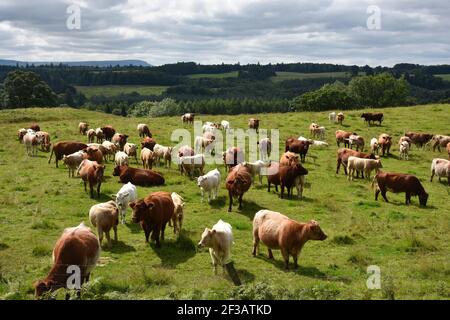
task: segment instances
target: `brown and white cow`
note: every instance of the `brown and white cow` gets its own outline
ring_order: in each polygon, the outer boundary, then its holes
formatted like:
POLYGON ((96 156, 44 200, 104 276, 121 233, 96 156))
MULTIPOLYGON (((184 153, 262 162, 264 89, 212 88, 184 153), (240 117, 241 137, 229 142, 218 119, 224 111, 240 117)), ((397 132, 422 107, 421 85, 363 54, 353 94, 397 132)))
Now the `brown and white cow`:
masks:
POLYGON ((50 151, 51 144, 50 141, 50 135, 48 132, 42 131, 37 131, 36 134, 38 138, 41 142, 41 150, 46 152, 50 151))
POLYGON ((86 135, 86 133, 89 127, 88 123, 82 122, 80 122, 78 127, 79 129, 79 133, 82 135, 86 135))
POLYGON ((416 132, 408 132, 404 134, 406 135, 404 136, 409 137, 413 144, 414 144, 418 147, 422 147, 433 138, 433 134, 416 132))
POLYGON ((343 165, 345 174, 347 175, 347 171, 348 159, 350 156, 354 156, 359 158, 372 159, 376 159, 376 156, 372 153, 365 153, 346 148, 340 148, 337 152, 337 162, 336 175, 337 173, 338 175, 341 164, 343 165))
POLYGON ((68 141, 61 141, 55 144, 54 143, 48 162, 50 164, 53 154, 55 154, 55 164, 57 168, 58 166, 58 161, 62 159, 64 155, 69 155, 77 151, 83 150, 84 149, 88 147, 86 144, 80 142, 68 141))
POLYGON ((116 144, 117 148, 122 151, 124 147, 125 144, 127 143, 128 135, 119 133, 115 133, 111 140, 112 143, 116 144))
POLYGON ((389 135, 385 133, 384 133, 380 135, 378 139, 378 145, 379 147, 382 151, 382 156, 385 156, 385 154, 389 154, 392 143, 392 137, 389 135))
POLYGON ((223 160, 225 165, 228 170, 230 170, 235 166, 245 161, 245 155, 243 150, 242 150, 238 147, 229 147, 223 154, 223 160))
POLYGON ((142 124, 138 124, 137 128, 139 135, 139 137, 152 137, 152 135, 147 124, 140 123, 142 124))
POLYGON ((95 161, 84 159, 78 168, 77 172, 83 180, 84 186, 85 191, 87 191, 87 183, 89 183, 90 191, 90 195, 92 199, 94 196, 94 187, 97 186, 97 197, 100 197, 100 189, 103 179, 104 172, 105 166, 100 164, 95 161))
POLYGON ((301 162, 305 162, 306 156, 308 152, 309 148, 309 147, 312 143, 310 140, 302 141, 292 137, 289 138, 285 140, 285 152, 289 151, 292 152, 296 153, 300 155, 301 162))
POLYGON ((181 118, 183 123, 193 123, 194 121, 195 114, 193 113, 187 113, 183 115, 182 116, 181 118))
POLYGON ((258 133, 260 121, 259 119, 251 118, 250 118, 248 122, 249 129, 255 129, 257 133, 258 133))
POLYGON ((441 152, 441 147, 446 148, 447 144, 450 143, 450 136, 440 135, 435 135, 431 140, 433 151, 434 152, 437 146, 438 151, 441 152))

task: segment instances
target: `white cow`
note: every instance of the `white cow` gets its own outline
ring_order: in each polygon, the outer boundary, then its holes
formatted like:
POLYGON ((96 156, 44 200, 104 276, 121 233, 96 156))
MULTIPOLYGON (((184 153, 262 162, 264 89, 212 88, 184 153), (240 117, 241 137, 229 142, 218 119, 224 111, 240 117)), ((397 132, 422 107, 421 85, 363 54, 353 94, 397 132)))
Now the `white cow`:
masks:
POLYGON ((184 218, 184 213, 183 209, 185 204, 184 200, 180 195, 175 192, 171 192, 171 196, 174 206, 174 213, 172 217, 172 218, 169 222, 169 226, 171 226, 171 220, 172 220, 173 221, 174 233, 180 233, 181 231, 182 225, 184 218))
POLYGON ((313 139, 313 144, 312 142, 311 147, 317 147, 315 148, 320 147, 318 148, 323 147, 328 147, 329 145, 328 143, 324 141, 314 140, 313 139))
POLYGON ((125 165, 129 165, 129 159, 128 155, 124 152, 122 151, 118 151, 115 155, 115 164, 119 166, 125 165))
POLYGON ((125 221, 126 211, 129 203, 137 199, 137 190, 135 186, 131 182, 127 182, 129 183, 123 185, 120 190, 116 194, 111 196, 114 201, 116 202, 119 209, 119 215, 121 218, 121 223, 125 225, 125 221))
POLYGON ((217 274, 217 266, 220 265, 223 267, 230 262, 231 252, 231 248, 233 243, 233 239, 232 228, 230 224, 220 220, 211 228, 213 229, 205 228, 200 241, 198 244, 199 247, 208 247, 212 261, 213 266, 215 274, 217 274))
POLYGON ((382 168, 381 160, 370 159, 360 158, 354 156, 350 156, 348 159, 347 167, 348 175, 348 180, 353 180, 356 171, 357 172, 361 172, 367 176, 365 177, 369 180, 371 171, 375 170, 378 172, 380 168, 382 168))
POLYGON ((37 136, 33 130, 33 133, 27 132, 23 137, 23 141, 26 147, 26 151, 28 156, 37 156, 38 151, 38 147, 42 142, 42 137, 37 136))
POLYGON ((431 168, 431 176, 430 181, 432 182, 434 175, 438 175, 439 181, 441 181, 441 177, 447 177, 449 186, 450 186, 450 161, 445 159, 438 158, 434 158, 432 161, 431 168))
POLYGON ((65 165, 67 166, 69 174, 69 179, 71 176, 74 177, 75 171, 80 165, 87 155, 82 151, 81 150, 76 152, 69 155, 64 155, 62 160, 65 165))
POLYGON ((378 139, 376 138, 372 138, 370 142, 371 150, 372 153, 374 154, 378 154, 379 152, 379 148, 378 139))
POLYGON ((210 171, 206 174, 198 177, 198 186, 200 187, 202 195, 202 200, 203 202, 205 192, 208 192, 208 202, 210 202, 211 198, 211 194, 213 193, 212 199, 217 199, 218 191, 220 184, 221 176, 220 178, 220 173, 218 169, 215 169, 210 171))
POLYGON ((155 162, 159 167, 160 161, 162 158, 164 160, 164 164, 169 168, 171 163, 171 156, 173 148, 171 147, 167 147, 156 143, 153 149, 155 162))
POLYGON ((409 158, 409 149, 410 147, 408 142, 406 141, 402 141, 399 146, 400 158, 405 159, 403 160, 408 160, 409 158))

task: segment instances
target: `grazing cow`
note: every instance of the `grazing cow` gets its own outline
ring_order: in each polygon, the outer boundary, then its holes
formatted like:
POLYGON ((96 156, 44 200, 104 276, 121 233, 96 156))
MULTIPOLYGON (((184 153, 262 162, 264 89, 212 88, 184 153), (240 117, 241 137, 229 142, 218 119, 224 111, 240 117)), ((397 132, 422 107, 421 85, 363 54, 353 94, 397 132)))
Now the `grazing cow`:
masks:
POLYGON ((62 159, 64 155, 69 155, 77 151, 79 151, 87 148, 88 147, 86 144, 78 142, 70 141, 61 141, 53 145, 51 153, 49 158, 48 163, 50 163, 54 152, 55 156, 55 164, 57 168, 58 166, 58 161, 62 159))
POLYGON ((156 144, 156 140, 152 138, 148 137, 145 137, 141 142, 141 147, 144 148, 149 148, 152 152, 154 147, 156 144))
POLYGON ((30 129, 36 132, 39 131, 41 131, 40 126, 38 124, 34 123, 31 125, 30 125, 29 129, 30 129))
POLYGON ((328 117, 330 122, 334 122, 332 123, 336 122, 336 112, 333 112, 329 113, 328 117))
POLYGON ((94 141, 95 136, 96 138, 96 133, 94 129, 89 129, 86 133, 88 139, 88 143, 93 143, 94 141))
POLYGON ((371 149, 371 153, 376 154, 378 155, 379 151, 379 147, 378 140, 377 138, 372 138, 370 142, 371 149))
POLYGON ((42 131, 37 131, 36 134, 38 138, 41 142, 41 150, 46 152, 50 151, 51 144, 50 141, 50 135, 48 132, 42 131))
POLYGON ((260 140, 259 145, 259 149, 261 160, 266 161, 268 161, 269 160, 272 148, 272 144, 270 139, 268 138, 264 138, 260 140))
POLYGON ((372 153, 365 153, 345 148, 340 148, 337 152, 337 164, 336 175, 337 173, 338 175, 341 164, 343 165, 344 169, 345 175, 347 175, 347 165, 348 159, 350 156, 354 156, 359 158, 372 159, 376 159, 375 155, 372 153))
POLYGON ((87 192, 87 183, 89 183, 90 191, 90 195, 92 199, 94 196, 94 187, 97 186, 97 197, 100 197, 100 188, 103 180, 104 170, 105 166, 97 163, 96 161, 92 161, 85 159, 81 163, 77 171, 77 175, 78 173, 82 179, 84 183, 84 188, 87 192))
POLYGON ((67 166, 69 175, 69 179, 72 175, 73 178, 75 172, 78 168, 81 163, 85 158, 85 153, 82 151, 78 151, 69 155, 64 155, 62 160, 65 165, 67 166))
POLYGON ((191 176, 195 173, 195 170, 199 170, 201 176, 202 175, 204 174, 205 159, 203 154, 196 154, 198 155, 190 156, 184 156, 180 158, 181 169, 180 173, 182 174, 185 173, 191 176))
POLYGON ((360 118, 364 118, 364 122, 368 122, 369 126, 370 125, 372 121, 372 125, 375 121, 379 122, 380 127, 383 120, 384 120, 384 116, 383 113, 363 113, 360 118))
POLYGON ((298 257, 305 243, 309 240, 317 240, 324 241, 328 236, 323 232, 318 223, 314 220, 304 223, 297 222, 278 212, 267 210, 260 210, 255 215, 253 221, 253 256, 259 255, 259 243, 260 241, 267 246, 269 259, 273 259, 273 255, 272 250, 280 249, 285 263, 285 268, 289 270, 289 257, 292 256, 294 261, 294 268, 298 269, 298 257))
POLYGON ((446 147, 449 142, 450 144, 450 136, 440 135, 435 135, 431 140, 433 151, 434 152, 437 146, 439 152, 441 152, 441 147, 446 147))
POLYGON ((406 141, 402 141, 399 146, 399 156, 401 159, 408 160, 409 158, 409 152, 410 144, 406 141))
POLYGON ((153 161, 154 163, 155 157, 154 152, 147 148, 142 148, 141 151, 140 156, 143 166, 144 169, 152 169, 153 161))
POLYGON ((229 170, 235 166, 243 162, 244 162, 245 158, 244 151, 242 150, 238 147, 229 147, 223 154, 223 160, 226 167, 229 170))
POLYGON ((288 151, 281 156, 279 164, 281 166, 289 166, 292 164, 300 163, 298 154, 288 151))
MULTIPOLYGON (((175 192, 171 192, 171 196, 174 206, 174 212, 172 218, 173 225, 174 229, 174 233, 176 233, 180 234, 184 217, 184 213, 183 209, 185 204, 184 200, 180 195, 175 192)), ((169 226, 171 226, 170 219, 169 221, 169 226)))
POLYGON ((198 244, 199 248, 205 247, 209 248, 209 250, 212 261, 214 273, 217 275, 217 266, 220 265, 225 269, 225 265, 231 262, 230 260, 231 254, 231 248, 233 243, 233 239, 232 228, 230 224, 220 220, 211 228, 213 229, 206 228, 202 234, 201 239, 198 244))
POLYGON ((252 180, 251 176, 246 167, 242 166, 243 165, 238 165, 233 168, 228 174, 226 181, 226 187, 228 191, 229 195, 229 207, 228 212, 231 212, 233 201, 233 197, 238 198, 239 204, 238 210, 242 209, 242 198, 245 192, 247 192, 251 186, 252 180))
POLYGON ((447 151, 449 159, 450 161, 450 141, 447 145, 447 151))
POLYGON ((412 132, 408 132, 404 134, 406 135, 404 136, 409 137, 413 144, 414 144, 418 147, 422 147, 433 138, 433 134, 424 133, 412 132))
POLYGON ((303 191, 305 180, 304 176, 308 174, 308 170, 303 167, 300 163, 295 163, 288 166, 279 166, 279 177, 280 181, 281 189, 280 197, 283 198, 284 194, 284 189, 286 186, 287 190, 288 198, 290 198, 292 194, 292 187, 295 186, 297 190, 297 197, 301 200, 303 191))
POLYGON ((41 142, 42 141, 41 138, 36 135, 37 134, 26 133, 23 138, 24 145, 26 146, 26 151, 28 156, 37 156, 38 152, 38 146, 41 142))
POLYGON ((337 122, 341 125, 343 124, 344 118, 345 118, 343 113, 341 112, 337 114, 337 122))
POLYGON ((17 136, 20 143, 23 143, 23 138, 27 132, 27 129, 23 128, 19 129, 17 132, 17 136))
POLYGON ((390 148, 392 144, 392 137, 389 135, 384 133, 380 135, 378 139, 378 144, 382 151, 382 156, 385 156, 385 154, 389 154, 390 152, 390 148))
POLYGON ((253 183, 255 182, 255 176, 258 175, 259 180, 259 184, 262 185, 262 172, 263 168, 269 166, 265 162, 261 160, 258 160, 254 162, 243 162, 242 165, 243 166, 247 168, 252 177, 253 183))
POLYGON ((137 128, 139 135, 139 137, 152 137, 152 135, 147 124, 141 124, 143 123, 139 124, 138 124, 137 128))
POLYGON ((348 147, 348 140, 351 135, 356 135, 355 133, 343 131, 344 130, 338 130, 335 132, 336 142, 338 147, 340 147, 340 143, 344 143, 344 147, 348 147))
POLYGON ((187 113, 183 115, 182 116, 181 118, 183 123, 193 123, 194 121, 195 114, 193 113, 187 113))
POLYGON ((102 145, 105 151, 104 154, 105 158, 105 160, 107 156, 114 158, 115 154, 117 151, 117 146, 113 143, 107 140, 106 140, 102 142, 102 145))
POLYGON ((251 118, 250 118, 248 122, 249 129, 255 129, 256 131, 256 133, 258 133, 260 120, 259 119, 251 118))
POLYGON ((79 125, 79 133, 82 135, 86 135, 87 129, 88 131, 89 126, 88 124, 84 122, 80 122, 79 125))
POLYGON ((220 124, 223 130, 227 131, 231 128, 230 125, 229 121, 223 120, 222 120, 220 124))
POLYGON ((127 142, 124 146, 124 152, 130 157, 134 156, 135 158, 136 163, 138 162, 137 157, 137 148, 136 144, 127 142))
POLYGON ((172 218, 174 211, 174 204, 170 193, 166 192, 156 192, 149 195, 143 199, 134 201, 129 204, 133 211, 132 220, 135 223, 139 223, 144 231, 146 240, 147 243, 151 232, 151 239, 155 241, 157 247, 160 247, 160 238, 164 241, 164 233, 166 225, 172 218))
POLYGON ((115 164, 116 166, 129 165, 129 159, 128 155, 124 152, 122 151, 118 151, 115 155, 115 164))
MULTIPOLYGON (((80 285, 89 280, 90 275, 96 264, 100 255, 100 242, 90 228, 81 223, 78 227, 66 228, 56 243, 52 253, 53 261, 53 265, 46 278, 38 281, 34 284, 35 290, 35 298, 41 297, 44 293, 62 288, 67 288, 68 281, 69 277, 73 276, 73 272, 68 268, 71 266, 78 266, 80 271, 80 285)), ((66 299, 69 297, 66 294, 66 299)))
POLYGON ((290 137, 285 142, 285 152, 289 151, 292 152, 296 153, 300 155, 301 162, 305 162, 305 159, 309 149, 309 146, 313 143, 310 141, 300 141, 296 138, 290 137))
POLYGON ((164 165, 168 168, 170 168, 171 164, 172 154, 173 147, 166 147, 162 145, 158 144, 157 143, 154 147, 155 162, 159 167, 160 161, 162 158, 164 161, 164 165))
POLYGON ((102 143, 104 141, 105 137, 105 136, 101 128, 96 128, 95 130, 96 142, 98 143, 102 143))
POLYGON ((418 196, 419 198, 420 205, 425 206, 428 200, 428 196, 419 180, 416 176, 409 174, 398 173, 390 172, 380 172, 374 177, 372 184, 372 188, 376 182, 375 200, 378 200, 378 196, 380 192, 385 201, 388 202, 388 200, 386 196, 386 192, 389 191, 396 193, 405 192, 405 202, 407 205, 411 203, 411 196, 418 196))
POLYGON ((116 166, 113 172, 113 176, 119 176, 119 182, 126 183, 130 182, 135 185, 142 186, 146 186, 163 185, 165 182, 164 177, 160 173, 150 170, 136 168, 132 168, 127 166, 116 166))
POLYGON ((84 150, 87 156, 87 159, 93 161, 95 161, 100 164, 103 162, 103 154, 99 148, 93 146, 89 146, 84 150))
POLYGON ((106 233, 106 238, 108 242, 108 247, 112 247, 111 246, 110 230, 113 229, 114 233, 114 239, 117 243, 118 239, 117 234, 117 228, 119 217, 119 209, 115 201, 108 201, 108 202, 96 204, 91 207, 89 213, 89 218, 93 226, 97 228, 100 245, 102 245, 103 233, 106 233))
POLYGON ((108 126, 101 127, 101 129, 103 133, 106 140, 111 141, 112 137, 115 135, 116 131, 112 126, 108 125, 108 126))
POLYGON ((356 147, 356 151, 364 151, 364 147, 365 143, 364 138, 361 136, 352 134, 352 135, 349 136, 349 146, 351 150, 354 144, 356 147))
POLYGON ((353 156, 349 156, 347 166, 348 176, 348 180, 354 180, 355 171, 361 174, 363 179, 365 174, 367 179, 370 179, 370 173, 375 169, 378 173, 382 165, 380 159, 370 159, 360 158, 353 156))
POLYGON ((217 199, 218 192, 220 184, 221 177, 220 173, 218 169, 215 169, 210 171, 206 174, 198 177, 197 182, 197 183, 201 190, 202 200, 203 202, 204 197, 204 193, 207 192, 208 194, 208 202, 210 202, 212 193, 212 199, 217 199))
POLYGON ((119 150, 123 150, 124 145, 128 142, 127 141, 128 135, 123 134, 119 133, 115 133, 111 140, 111 142, 115 144, 118 148, 119 150))
POLYGON ((439 182, 441 181, 441 177, 447 178, 448 180, 448 184, 450 187, 450 161, 448 160, 438 158, 434 158, 432 161, 431 168, 431 173, 430 182, 434 181, 433 180, 434 175, 438 176, 439 180, 439 182))
POLYGON ((125 218, 128 205, 128 203, 137 199, 137 190, 135 186, 131 182, 127 182, 129 183, 124 184, 118 192, 114 195, 112 195, 112 199, 116 202, 119 210, 119 214, 121 218, 121 224, 125 224, 126 220, 125 218))

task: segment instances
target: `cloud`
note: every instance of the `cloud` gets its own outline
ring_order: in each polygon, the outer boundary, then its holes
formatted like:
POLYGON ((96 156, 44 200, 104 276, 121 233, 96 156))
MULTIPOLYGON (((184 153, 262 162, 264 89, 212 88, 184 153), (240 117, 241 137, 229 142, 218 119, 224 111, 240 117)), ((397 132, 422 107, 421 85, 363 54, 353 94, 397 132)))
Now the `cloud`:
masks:
POLYGON ((353 64, 390 65, 400 62, 428 64, 450 63, 450 39, 447 35, 450 25, 450 7, 443 1, 335 0, 306 1, 302 0, 221 0, 151 0, 94 0, 65 1, 43 0, 39 1, 3 0, 0 4, 0 57, 30 61, 90 60, 95 59, 143 59, 152 64, 161 64, 179 61, 193 61, 204 63, 302 62, 323 62, 353 64), (70 30, 66 27, 67 7, 75 2, 81 7, 81 30, 70 30), (377 5, 381 11, 381 30, 368 30, 366 23, 369 15, 366 11, 369 5, 377 5))

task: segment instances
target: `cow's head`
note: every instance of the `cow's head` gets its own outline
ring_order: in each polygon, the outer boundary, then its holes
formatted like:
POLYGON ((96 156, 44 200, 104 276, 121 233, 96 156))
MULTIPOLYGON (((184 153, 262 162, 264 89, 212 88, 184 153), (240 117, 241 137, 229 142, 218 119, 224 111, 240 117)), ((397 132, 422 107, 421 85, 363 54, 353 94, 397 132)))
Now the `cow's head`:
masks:
POLYGON ((37 299, 41 298, 47 293, 51 291, 53 291, 63 286, 59 285, 58 285, 56 281, 50 280, 38 280, 32 285, 35 289, 35 298, 37 299))
POLYGON ((299 163, 297 163, 296 166, 296 171, 298 174, 299 175, 306 175, 308 174, 308 170, 305 168, 299 163))
POLYGON ((197 246, 200 248, 207 247, 211 247, 212 245, 212 239, 214 236, 216 232, 216 230, 212 230, 208 228, 205 228, 204 232, 202 234, 201 239, 198 244, 197 246))
POLYGON ((96 164, 98 165, 94 165, 95 175, 97 179, 97 180, 101 181, 103 178, 105 166, 101 164, 96 164))
POLYGON ((124 166, 117 165, 114 167, 113 174, 111 175, 116 176, 120 176, 122 169, 122 167, 126 167, 124 166))
POLYGON ((314 220, 312 220, 308 222, 307 225, 309 227, 309 231, 308 236, 309 240, 320 240, 322 241, 326 239, 328 237, 327 236, 322 230, 320 227, 318 222, 314 220))
POLYGON ((207 180, 207 177, 205 176, 199 176, 197 179, 197 183, 199 187, 201 187, 203 183, 203 182, 207 180))
POLYGON ((420 205, 425 207, 426 206, 429 195, 425 191, 418 194, 420 205))
POLYGON ((146 214, 151 213, 151 212, 154 207, 154 203, 152 201, 148 204, 146 204, 144 200, 140 199, 142 200, 137 200, 129 203, 129 205, 133 212, 132 213, 132 220, 135 224, 145 219, 146 214))

